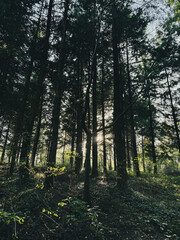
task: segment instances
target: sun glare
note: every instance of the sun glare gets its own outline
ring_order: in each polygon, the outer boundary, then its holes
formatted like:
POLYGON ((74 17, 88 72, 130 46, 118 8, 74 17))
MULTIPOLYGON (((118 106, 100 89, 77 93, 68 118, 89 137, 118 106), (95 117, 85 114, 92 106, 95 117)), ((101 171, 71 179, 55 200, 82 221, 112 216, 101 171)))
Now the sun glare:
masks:
POLYGON ((103 141, 103 135, 98 135, 97 138, 97 142, 99 142, 103 141))

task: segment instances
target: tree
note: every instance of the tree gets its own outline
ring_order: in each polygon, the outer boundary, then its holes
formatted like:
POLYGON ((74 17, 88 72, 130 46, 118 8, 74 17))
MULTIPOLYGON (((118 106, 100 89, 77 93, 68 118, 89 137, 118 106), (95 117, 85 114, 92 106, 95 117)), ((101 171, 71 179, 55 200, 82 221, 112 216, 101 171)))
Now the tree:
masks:
MULTIPOLYGON (((61 36, 62 40, 59 44, 59 57, 57 65, 58 69, 58 77, 56 85, 55 95, 53 108, 52 125, 52 132, 48 160, 47 164, 52 167, 55 165, 56 159, 57 142, 58 138, 59 120, 60 111, 60 107, 63 90, 63 74, 65 61, 66 51, 65 53, 66 45, 66 37, 67 21, 69 5, 69 0, 66 0, 65 2, 63 19, 62 28, 62 34, 61 36)), ((46 187, 53 186, 53 175, 49 176, 47 174, 46 179, 46 187)))
POLYGON ((54 0, 49 0, 49 5, 47 17, 47 23, 46 27, 45 36, 43 40, 43 49, 40 61, 40 65, 38 77, 37 82, 37 90, 35 93, 34 100, 31 104, 30 111, 29 119, 26 119, 25 131, 26 133, 24 137, 23 136, 22 148, 20 158, 20 163, 23 163, 20 167, 19 173, 21 179, 27 176, 28 176, 29 160, 30 154, 30 150, 31 138, 35 119, 40 100, 42 95, 43 83, 45 79, 46 75, 46 67, 48 55, 49 46, 49 42, 51 26, 51 21, 53 4, 54 0))
POLYGON ((1 158, 0 162, 1 160, 1 163, 3 163, 6 149, 7 145, 8 138, 9 134, 10 126, 10 122, 9 120, 8 126, 6 130, 6 132, 4 144, 2 153, 1 158))
POLYGON ((117 34, 118 34, 117 30, 118 22, 117 23, 118 17, 118 10, 115 1, 113 1, 112 8, 112 31, 113 53, 113 58, 114 80, 114 134, 115 142, 117 157, 117 183, 118 187, 122 188, 125 187, 127 178, 126 167, 125 150, 124 127, 124 115, 121 115, 123 111, 123 85, 122 72, 120 72, 119 65, 118 43, 117 34))

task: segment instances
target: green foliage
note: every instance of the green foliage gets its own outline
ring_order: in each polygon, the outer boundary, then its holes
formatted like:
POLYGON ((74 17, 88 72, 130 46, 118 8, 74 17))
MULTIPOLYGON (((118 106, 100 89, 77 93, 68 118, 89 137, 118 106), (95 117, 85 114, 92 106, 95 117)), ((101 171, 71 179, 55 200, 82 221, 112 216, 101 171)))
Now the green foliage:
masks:
POLYGON ((49 231, 55 232, 55 235, 60 238, 62 238, 67 235, 69 235, 74 239, 83 239, 88 238, 91 236, 93 238, 99 239, 103 239, 102 236, 103 236, 102 231, 103 228, 101 223, 99 222, 98 217, 97 209, 95 208, 89 208, 85 202, 81 200, 76 198, 69 197, 65 199, 60 200, 62 201, 57 203, 57 208, 54 210, 43 208, 41 212, 43 220, 44 221, 51 225, 49 225, 49 231), (53 222, 57 225, 57 229, 53 228, 56 227, 52 225, 49 223, 53 222), (51 221, 47 222, 48 218, 51 221))
POLYGON ((9 213, 5 211, 2 209, 0 209, 0 217, 1 221, 6 223, 7 224, 8 224, 13 220, 15 219, 14 215, 11 213, 9 213))
POLYGON ((66 151, 65 154, 65 156, 69 158, 72 157, 78 157, 79 155, 76 151, 70 152, 72 151, 66 151))
POLYGON ((179 22, 180 20, 180 4, 179 0, 169 0, 169 4, 174 6, 174 14, 175 12, 174 20, 179 22))
POLYGON ((94 180, 91 184, 92 204, 93 207, 88 206, 81 198, 82 190, 78 185, 82 182, 74 181, 71 193, 69 195, 69 185, 65 182, 56 182, 54 188, 46 192, 38 178, 29 180, 26 185, 22 185, 14 178, 6 180, 1 178, 1 191, 5 198, 4 209, 0 209, 0 219, 1 223, 0 230, 4 240, 10 240, 16 237, 20 239, 71 239, 76 240, 93 239, 102 240, 131 238, 136 240, 143 239, 168 239, 179 240, 178 235, 180 234, 178 220, 179 218, 180 180, 178 171, 168 175, 162 175, 144 174, 138 179, 134 176, 129 175, 128 189, 124 192, 120 191, 115 187, 116 175, 114 171, 109 172, 108 183, 104 177, 99 176, 98 180, 94 180), (16 233, 15 232, 15 224, 16 226, 16 233))
POLYGON ((60 167, 62 168, 58 167, 48 167, 46 171, 45 170, 45 174, 48 174, 50 176, 57 176, 62 174, 66 171, 66 167, 60 167))
POLYGON ((15 214, 17 213, 9 213, 5 211, 2 209, 0 209, 0 221, 1 221, 7 224, 11 224, 10 223, 15 221, 19 223, 19 224, 23 224, 24 222, 24 217, 20 217, 15 214))

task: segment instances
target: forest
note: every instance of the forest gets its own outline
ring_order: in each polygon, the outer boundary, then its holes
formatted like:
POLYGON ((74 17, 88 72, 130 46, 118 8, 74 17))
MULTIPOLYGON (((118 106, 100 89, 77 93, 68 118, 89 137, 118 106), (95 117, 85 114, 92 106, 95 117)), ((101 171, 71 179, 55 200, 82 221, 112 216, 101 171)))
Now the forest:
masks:
POLYGON ((180 0, 16 0, 0 0, 0 239, 7 240, 19 239, 24 240, 117 240, 180 240, 180 77, 180 0))

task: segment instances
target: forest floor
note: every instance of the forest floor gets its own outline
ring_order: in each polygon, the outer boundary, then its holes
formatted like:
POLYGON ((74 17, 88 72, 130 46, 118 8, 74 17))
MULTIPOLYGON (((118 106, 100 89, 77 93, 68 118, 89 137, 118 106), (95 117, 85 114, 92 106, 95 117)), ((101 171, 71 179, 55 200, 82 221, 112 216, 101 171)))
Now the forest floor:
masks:
POLYGON ((39 168, 32 172, 29 180, 19 183, 17 171, 12 178, 6 178, 8 167, 7 165, 0 165, 0 239, 5 240, 13 239, 28 240, 57 240, 79 240, 83 239, 94 240, 98 239, 111 240, 117 239, 126 240, 139 240, 143 239, 148 240, 176 240, 180 239, 180 174, 160 175, 155 176, 150 174, 144 174, 138 178, 132 175, 129 176, 127 190, 121 191, 117 189, 116 182, 115 172, 110 172, 108 177, 101 175, 97 178, 91 178, 91 206, 87 206, 83 200, 83 173, 78 177, 68 171, 56 177, 54 188, 48 191, 43 187, 44 176, 43 169, 39 168))

